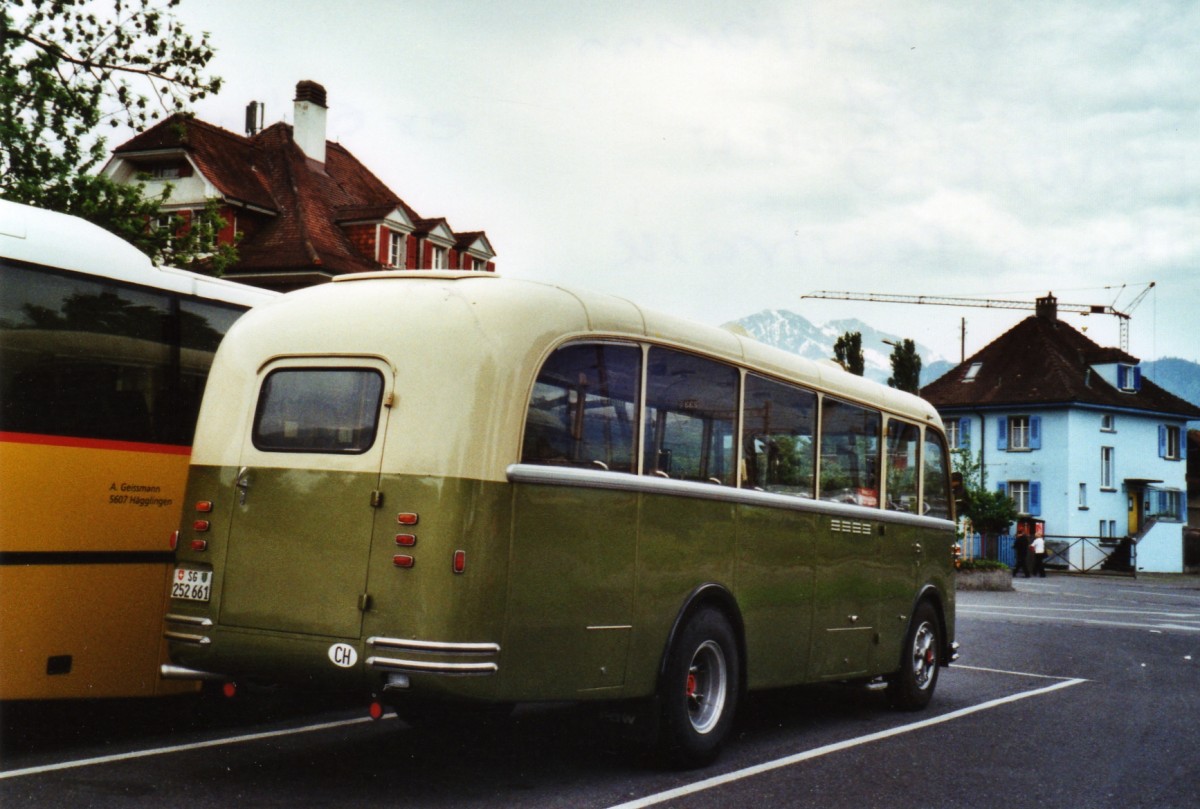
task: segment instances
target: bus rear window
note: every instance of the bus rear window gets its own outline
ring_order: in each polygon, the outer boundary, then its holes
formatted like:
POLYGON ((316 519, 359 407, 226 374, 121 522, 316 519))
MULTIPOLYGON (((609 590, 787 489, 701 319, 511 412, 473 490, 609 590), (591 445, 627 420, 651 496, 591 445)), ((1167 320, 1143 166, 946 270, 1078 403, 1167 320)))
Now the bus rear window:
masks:
POLYGON ((348 368, 279 369, 270 373, 263 384, 256 413, 252 437, 254 446, 262 451, 346 454, 361 454, 370 449, 376 436, 384 383, 380 373, 372 369, 348 368))

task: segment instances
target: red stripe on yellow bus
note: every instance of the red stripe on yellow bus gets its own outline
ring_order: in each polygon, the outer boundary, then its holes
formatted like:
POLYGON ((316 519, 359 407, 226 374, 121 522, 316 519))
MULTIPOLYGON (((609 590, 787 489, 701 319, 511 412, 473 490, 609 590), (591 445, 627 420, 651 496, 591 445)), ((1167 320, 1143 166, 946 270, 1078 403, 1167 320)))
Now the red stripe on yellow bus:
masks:
POLYGON ((82 438, 75 437, 0 431, 0 442, 4 442, 41 445, 122 451, 145 453, 156 453, 189 456, 192 448, 186 446, 171 445, 152 443, 82 438))

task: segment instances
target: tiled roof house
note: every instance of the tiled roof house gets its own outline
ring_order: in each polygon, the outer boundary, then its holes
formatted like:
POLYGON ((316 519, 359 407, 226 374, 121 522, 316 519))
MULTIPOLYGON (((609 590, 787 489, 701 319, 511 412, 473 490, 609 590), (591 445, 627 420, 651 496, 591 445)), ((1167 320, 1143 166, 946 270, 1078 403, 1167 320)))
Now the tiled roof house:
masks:
POLYGON ((228 244, 239 231, 238 262, 225 273, 231 279, 284 291, 327 281, 336 274, 387 269, 455 269, 495 271, 495 254, 484 231, 455 232, 444 218, 423 218, 341 145, 325 140, 326 92, 318 83, 304 80, 297 85, 293 124, 278 123, 245 137, 190 117, 174 115, 117 147, 104 172, 117 182, 146 182, 148 193, 157 193, 166 182, 174 186, 165 210, 186 215, 216 198, 227 224, 219 239, 228 244))
POLYGON ((1138 359, 1123 351, 1100 346, 1057 318, 1056 298, 1049 296, 1038 300, 1037 312, 920 391, 941 413, 953 448, 969 448, 981 462, 986 484, 1011 496, 1021 513, 1043 519, 1049 547, 1062 552, 1060 559, 1075 569, 1095 568, 1128 536, 1133 542, 1137 570, 1181 572, 1183 564, 1183 527, 1187 520, 1186 443, 1187 421, 1200 418, 1200 409, 1143 378, 1138 359))

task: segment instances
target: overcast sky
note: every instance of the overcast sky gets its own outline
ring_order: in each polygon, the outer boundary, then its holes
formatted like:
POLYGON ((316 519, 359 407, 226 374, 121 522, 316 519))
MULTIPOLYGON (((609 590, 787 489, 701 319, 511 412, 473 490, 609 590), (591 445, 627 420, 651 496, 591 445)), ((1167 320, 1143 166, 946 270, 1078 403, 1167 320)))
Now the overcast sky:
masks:
MULTIPOLYGON (((961 318, 966 318, 968 355, 1026 316, 1027 312, 801 300, 815 289, 1031 300, 1051 290, 1065 303, 1126 305, 1152 281, 1158 284, 1133 312, 1130 349, 1136 356, 1200 358, 1195 316, 1200 309, 1200 3, 727 2, 400 2, 396 0, 185 0, 178 14, 193 31, 209 31, 224 89, 195 108, 200 118, 240 133, 247 101, 265 102, 266 122, 291 121, 295 83, 310 78, 328 89, 328 137, 344 145, 424 217, 445 216, 455 230, 487 230, 504 275, 551 281, 618 294, 652 307, 717 325, 768 308, 790 308, 818 323, 855 316, 958 360, 961 318)), ((1118 345, 1116 317, 1063 317, 1103 345, 1118 345)))

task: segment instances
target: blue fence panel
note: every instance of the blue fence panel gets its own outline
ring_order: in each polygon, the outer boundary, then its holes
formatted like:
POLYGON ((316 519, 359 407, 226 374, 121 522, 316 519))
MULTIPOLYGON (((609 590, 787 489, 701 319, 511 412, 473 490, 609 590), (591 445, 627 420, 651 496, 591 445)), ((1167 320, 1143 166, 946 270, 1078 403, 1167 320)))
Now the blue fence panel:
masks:
POLYGON ((997 538, 993 538, 988 542, 986 547, 981 535, 976 533, 967 536, 962 540, 964 557, 974 559, 983 558, 994 559, 1010 567, 1015 566, 1015 559, 1014 538, 1009 535, 1003 535, 997 538))

